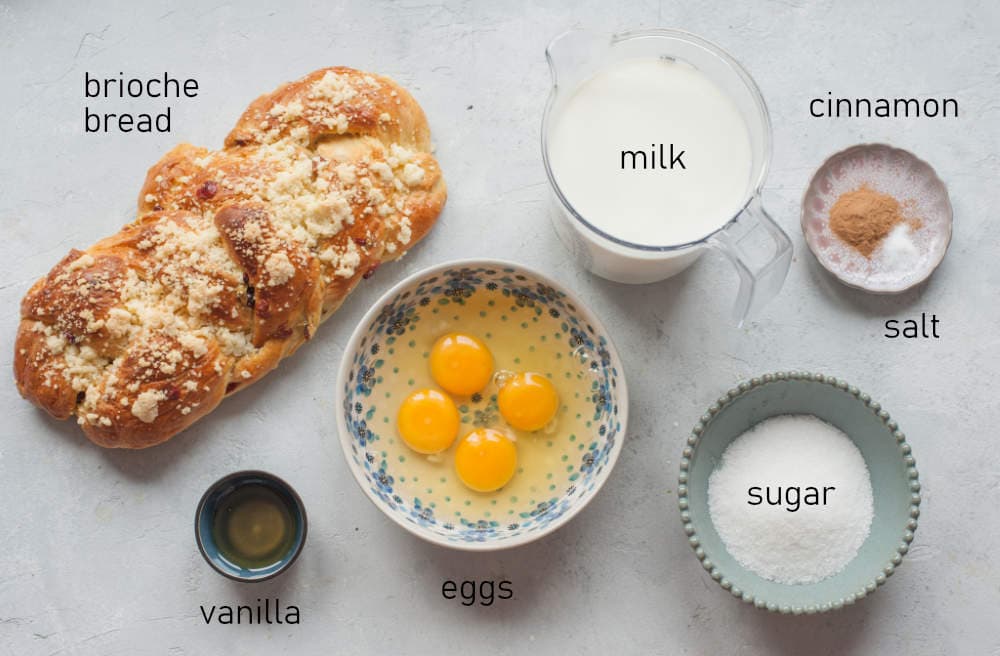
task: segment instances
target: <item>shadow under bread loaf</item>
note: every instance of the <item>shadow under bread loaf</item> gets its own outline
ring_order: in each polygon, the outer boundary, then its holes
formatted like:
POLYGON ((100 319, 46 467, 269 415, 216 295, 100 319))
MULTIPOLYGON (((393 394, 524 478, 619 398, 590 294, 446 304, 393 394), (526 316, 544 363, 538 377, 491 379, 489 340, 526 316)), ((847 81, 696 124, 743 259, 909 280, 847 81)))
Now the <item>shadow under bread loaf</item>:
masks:
POLYGON ((106 447, 144 448, 163 442, 211 411, 226 396, 254 383, 309 339, 361 279, 369 276, 380 263, 398 258, 430 230, 445 203, 447 187, 431 153, 429 128, 422 110, 408 92, 388 78, 340 67, 319 70, 253 101, 227 138, 223 149, 214 151, 182 143, 151 167, 139 196, 138 220, 83 251, 73 250, 29 290, 23 301, 13 363, 19 393, 58 419, 74 416, 91 441, 106 447))

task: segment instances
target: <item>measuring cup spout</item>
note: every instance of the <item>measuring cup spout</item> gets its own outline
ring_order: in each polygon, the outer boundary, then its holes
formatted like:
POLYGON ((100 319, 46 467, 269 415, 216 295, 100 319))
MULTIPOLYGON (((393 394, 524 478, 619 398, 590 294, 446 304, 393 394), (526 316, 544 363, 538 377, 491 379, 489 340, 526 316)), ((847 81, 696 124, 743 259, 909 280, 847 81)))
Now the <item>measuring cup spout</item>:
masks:
POLYGON ((586 30, 574 29, 562 33, 554 38, 546 48, 545 53, 551 76, 553 88, 553 96, 560 85, 571 86, 571 82, 585 75, 593 66, 596 55, 607 50, 611 40, 586 30))
POLYGON ((740 328, 748 317, 756 313, 780 291, 789 269, 793 250, 789 237, 764 209, 758 196, 754 196, 741 213, 728 225, 710 238, 709 243, 724 254, 734 265, 740 277, 740 286, 733 310, 734 319, 740 328))

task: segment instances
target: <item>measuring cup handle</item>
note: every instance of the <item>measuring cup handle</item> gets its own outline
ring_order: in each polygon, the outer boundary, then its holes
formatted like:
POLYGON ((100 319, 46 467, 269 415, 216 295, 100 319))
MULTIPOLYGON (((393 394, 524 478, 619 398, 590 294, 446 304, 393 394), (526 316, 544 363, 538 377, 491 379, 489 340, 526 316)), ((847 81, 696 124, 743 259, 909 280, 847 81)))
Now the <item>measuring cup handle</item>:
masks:
POLYGON ((779 292, 788 272, 792 255, 792 245, 788 236, 770 216, 761 205, 759 197, 755 197, 732 223, 711 238, 711 245, 724 253, 736 268, 740 278, 740 287, 733 311, 734 318, 741 327, 748 316, 755 313, 779 292))

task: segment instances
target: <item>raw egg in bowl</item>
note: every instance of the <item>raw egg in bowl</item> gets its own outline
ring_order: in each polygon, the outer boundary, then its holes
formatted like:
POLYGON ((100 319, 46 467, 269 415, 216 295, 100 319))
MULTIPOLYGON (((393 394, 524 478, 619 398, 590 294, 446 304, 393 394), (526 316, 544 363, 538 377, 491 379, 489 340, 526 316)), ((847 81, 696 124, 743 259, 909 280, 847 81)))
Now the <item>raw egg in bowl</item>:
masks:
POLYGON ((336 389, 341 442, 348 465, 363 491, 382 512, 405 529, 433 543, 470 550, 491 550, 521 545, 545 535, 567 522, 592 499, 609 475, 620 452, 627 421, 627 392, 621 362, 602 324, 575 296, 547 277, 521 265, 499 261, 470 260, 443 264, 414 274, 388 291, 366 314, 347 345, 336 389))

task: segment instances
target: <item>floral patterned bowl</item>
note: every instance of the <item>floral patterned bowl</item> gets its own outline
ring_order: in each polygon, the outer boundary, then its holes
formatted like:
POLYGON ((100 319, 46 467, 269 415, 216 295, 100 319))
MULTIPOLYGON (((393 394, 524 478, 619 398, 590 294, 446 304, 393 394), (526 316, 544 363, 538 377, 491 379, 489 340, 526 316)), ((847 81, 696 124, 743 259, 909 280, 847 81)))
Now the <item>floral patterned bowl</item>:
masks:
MULTIPOLYGON (((469 550, 492 550, 522 545, 550 533, 570 520, 593 498, 608 477, 620 453, 626 426, 628 402, 621 362, 603 326, 581 301, 549 278, 521 265, 502 261, 470 260, 442 264, 416 273, 389 290, 365 315, 346 347, 336 389, 340 437, 347 464, 364 492, 383 513, 408 531, 435 544, 469 550), (549 471, 545 476, 545 485, 513 494, 506 487, 491 497, 478 497, 472 492, 446 492, 453 471, 443 463, 430 475, 425 457, 408 450, 396 434, 395 417, 401 397, 395 390, 423 374, 427 347, 420 335, 439 330, 471 307, 482 330, 531 331, 564 362, 577 357, 587 386, 577 389, 572 421, 552 436, 539 436, 549 471)), ((458 400, 464 424, 476 425, 495 408, 495 401, 475 394, 469 401, 458 400)))

